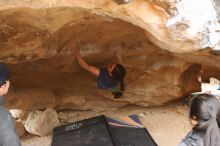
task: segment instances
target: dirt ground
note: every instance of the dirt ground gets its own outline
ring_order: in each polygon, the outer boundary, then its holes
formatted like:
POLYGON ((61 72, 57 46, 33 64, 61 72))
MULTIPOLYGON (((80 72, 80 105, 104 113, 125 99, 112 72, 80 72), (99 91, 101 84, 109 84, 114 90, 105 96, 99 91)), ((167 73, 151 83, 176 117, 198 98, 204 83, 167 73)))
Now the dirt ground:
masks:
MULTIPOLYGON (((153 138, 159 146, 176 146, 186 134, 190 131, 191 127, 188 119, 187 112, 187 108, 186 104, 180 103, 172 103, 174 104, 160 107, 150 108, 146 108, 135 106, 129 106, 119 109, 115 111, 107 111, 100 113, 98 113, 90 111, 63 111, 59 113, 65 115, 67 119, 66 118, 65 122, 72 122, 103 114, 107 116, 114 117, 118 117, 127 115, 131 115, 135 114, 139 115, 140 119, 143 124, 148 130, 152 136, 153 138)), ((22 145, 25 146, 51 146, 52 134, 44 137, 40 137, 31 135, 27 135, 22 138, 22 145)))
MULTIPOLYGON (((176 146, 187 133, 191 130, 191 126, 188 117, 188 99, 183 99, 185 100, 181 101, 167 105, 156 107, 146 108, 138 106, 134 106, 130 105, 116 110, 112 110, 96 113, 98 112, 86 111, 73 111, 73 110, 58 112, 59 117, 64 117, 63 121, 69 123, 89 118, 94 116, 101 115, 105 115, 111 117, 118 117, 130 115, 138 115, 142 123, 147 129, 152 136, 156 143, 160 146, 176 146)), ((41 137, 30 135, 25 135, 22 139, 22 146, 50 146, 52 139, 52 132, 49 136, 41 137)), ((209 83, 202 83, 202 92, 214 94, 220 101, 220 90, 216 90, 219 88, 219 80, 217 84, 215 79, 211 79, 209 83)), ((198 93, 193 93, 196 94, 198 93)))

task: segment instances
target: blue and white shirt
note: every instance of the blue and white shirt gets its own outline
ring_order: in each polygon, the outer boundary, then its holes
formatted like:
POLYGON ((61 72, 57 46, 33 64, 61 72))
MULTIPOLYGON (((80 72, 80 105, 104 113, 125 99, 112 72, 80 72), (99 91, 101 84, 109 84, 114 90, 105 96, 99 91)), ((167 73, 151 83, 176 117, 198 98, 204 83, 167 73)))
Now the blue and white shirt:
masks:
POLYGON ((202 134, 194 131, 192 131, 188 133, 184 139, 182 139, 182 142, 177 146, 204 146, 204 142, 203 139, 202 134))
POLYGON ((6 110, 4 106, 5 100, 4 98, 0 96, 0 146, 21 146, 20 141, 16 133, 16 131, 13 118, 11 114, 8 110, 6 110))

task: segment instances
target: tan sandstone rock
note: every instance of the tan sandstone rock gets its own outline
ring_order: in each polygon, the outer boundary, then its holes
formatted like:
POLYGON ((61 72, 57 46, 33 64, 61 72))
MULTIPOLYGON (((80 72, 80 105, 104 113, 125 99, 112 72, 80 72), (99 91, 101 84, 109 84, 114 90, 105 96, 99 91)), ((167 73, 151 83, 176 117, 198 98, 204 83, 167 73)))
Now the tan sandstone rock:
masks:
POLYGON ((177 1, 170 0, 158 1, 134 0, 124 4, 120 4, 113 0, 101 0, 103 1, 85 0, 81 1, 77 0, 50 0, 44 1, 34 0, 30 1, 22 0, 15 2, 11 0, 6 1, 0 0, 0 7, 1 11, 0 16, 0 62, 6 63, 12 72, 11 79, 13 88, 9 91, 7 107, 27 110, 38 109, 44 109, 48 107, 53 107, 57 109, 75 109, 86 110, 90 109, 102 111, 113 108, 122 107, 126 105, 132 104, 144 106, 155 105, 161 105, 184 97, 191 92, 200 91, 201 85, 201 74, 203 65, 220 68, 218 52, 219 44, 219 26, 218 22, 219 16, 218 8, 219 4, 216 0, 212 5, 209 0, 205 0, 200 4, 207 4, 204 8, 211 11, 201 11, 189 9, 195 5, 188 5, 189 0, 177 1), (73 59, 71 52, 70 44, 75 44, 84 58, 88 63, 99 67, 107 63, 122 62, 128 72, 125 80, 126 86, 126 91, 122 99, 114 99, 109 91, 98 90, 96 86, 96 78, 79 67, 75 59, 73 59))
POLYGON ((32 134, 41 136, 45 136, 52 132, 52 131, 55 127, 59 125, 58 117, 56 111, 55 111, 52 109, 49 108, 44 111, 34 111, 30 112, 28 116, 24 126, 27 131, 32 134))

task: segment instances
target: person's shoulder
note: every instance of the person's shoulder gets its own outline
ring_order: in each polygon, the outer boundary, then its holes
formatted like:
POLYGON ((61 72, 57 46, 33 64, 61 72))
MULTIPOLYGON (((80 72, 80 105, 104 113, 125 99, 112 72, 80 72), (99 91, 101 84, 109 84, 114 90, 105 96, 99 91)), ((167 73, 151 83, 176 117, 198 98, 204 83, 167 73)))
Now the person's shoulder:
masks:
POLYGON ((9 112, 4 106, 0 106, 0 113, 5 113, 9 112))
MULTIPOLYGON (((11 114, 4 106, 0 106, 0 117, 4 116, 5 115, 10 115, 11 114)), ((1 119, 3 118, 0 118, 0 120, 1 119)))
POLYGON ((0 106, 0 115, 1 119, 0 117, 0 123, 4 122, 8 122, 8 119, 10 119, 9 116, 11 116, 9 111, 5 108, 2 106, 0 106))
POLYGON ((204 144, 202 133, 200 132, 193 131, 191 135, 191 138, 195 141, 195 145, 198 146, 196 145, 200 146, 203 146, 204 144))
POLYGON ((183 140, 182 138, 182 142, 177 146, 203 146, 203 139, 201 133, 196 132, 194 131, 190 131, 186 136, 183 140))
POLYGON ((185 142, 182 142, 176 146, 190 146, 185 143, 185 142))

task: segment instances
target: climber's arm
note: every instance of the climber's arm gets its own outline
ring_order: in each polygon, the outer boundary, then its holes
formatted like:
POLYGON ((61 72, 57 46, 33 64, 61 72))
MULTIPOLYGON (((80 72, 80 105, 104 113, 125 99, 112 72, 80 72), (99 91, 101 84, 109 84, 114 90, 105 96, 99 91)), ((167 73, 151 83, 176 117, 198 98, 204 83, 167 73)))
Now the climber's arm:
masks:
POLYGON ((85 60, 83 59, 81 55, 76 48, 76 47, 73 46, 72 49, 73 54, 80 66, 86 70, 90 72, 96 76, 98 76, 100 72, 100 71, 97 67, 93 66, 87 64, 85 60))

